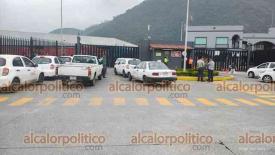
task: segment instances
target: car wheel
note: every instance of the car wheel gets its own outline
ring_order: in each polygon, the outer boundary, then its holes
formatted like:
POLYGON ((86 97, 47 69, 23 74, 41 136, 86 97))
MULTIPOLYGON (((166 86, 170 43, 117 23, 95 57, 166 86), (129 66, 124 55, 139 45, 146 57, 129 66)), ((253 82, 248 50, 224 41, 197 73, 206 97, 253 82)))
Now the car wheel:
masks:
POLYGON ((255 78, 255 73, 251 71, 251 72, 248 73, 248 77, 251 78, 255 78))
POLYGON ((115 67, 114 70, 115 75, 118 75, 117 70, 115 67))
POLYGON ((125 70, 123 70, 123 77, 126 78, 127 78, 127 76, 125 72, 125 70))
POLYGON ((148 80, 146 76, 143 76, 143 83, 146 83, 144 84, 148 83, 148 80))
POLYGON ((37 83, 40 84, 42 84, 44 82, 44 78, 45 78, 43 73, 40 73, 37 83))
POLYGON ((263 80, 263 82, 267 83, 271 83, 273 80, 271 76, 267 75, 265 76, 264 76, 262 80, 263 80))
POLYGON ((15 92, 18 91, 18 90, 20 86, 20 80, 17 78, 13 79, 13 80, 10 87, 11 89, 10 88, 11 92, 15 92))
POLYGON ((95 73, 93 80, 88 81, 88 86, 95 86, 96 80, 96 75, 95 73))
POLYGON ((132 78, 131 73, 128 73, 128 77, 129 81, 132 81, 132 78))
POLYGON ((99 77, 98 75, 98 80, 102 80, 102 75, 100 75, 99 77))

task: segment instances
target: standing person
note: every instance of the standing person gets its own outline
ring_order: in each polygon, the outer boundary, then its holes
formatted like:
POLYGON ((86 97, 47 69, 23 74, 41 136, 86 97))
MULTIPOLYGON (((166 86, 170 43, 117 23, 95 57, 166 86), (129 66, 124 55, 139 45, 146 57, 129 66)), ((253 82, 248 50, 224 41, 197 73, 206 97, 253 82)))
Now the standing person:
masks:
POLYGON ((170 60, 166 57, 164 57, 163 62, 165 65, 168 65, 169 61, 170 60))
POLYGON ((213 59, 209 58, 208 67, 208 82, 213 82, 213 75, 215 67, 215 61, 214 63, 213 59))
POLYGON ((102 74, 103 78, 106 78, 107 68, 107 61, 106 56, 103 56, 102 59, 102 63, 103 67, 102 74))
POLYGON ((197 62, 198 77, 198 81, 204 82, 203 81, 204 73, 205 63, 202 57, 200 56, 198 61, 197 62))
POLYGON ((233 62, 232 65, 230 65, 229 69, 230 67, 230 73, 232 76, 235 72, 235 64, 233 62))

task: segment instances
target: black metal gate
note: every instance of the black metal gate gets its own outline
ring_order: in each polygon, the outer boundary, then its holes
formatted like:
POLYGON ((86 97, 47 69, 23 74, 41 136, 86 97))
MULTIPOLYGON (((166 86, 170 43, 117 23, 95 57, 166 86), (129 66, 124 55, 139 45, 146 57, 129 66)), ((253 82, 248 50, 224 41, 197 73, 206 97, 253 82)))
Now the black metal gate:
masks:
POLYGON ((232 65, 236 67, 234 68, 238 71, 246 71, 247 69, 247 65, 248 51, 242 50, 228 49, 224 50, 206 49, 193 49, 192 51, 188 53, 188 58, 192 58, 194 62, 194 67, 196 67, 196 63, 199 57, 202 56, 208 58, 212 58, 215 62, 215 70, 222 71, 229 70, 229 66, 232 65))
POLYGON ((80 54, 93 55, 100 57, 107 55, 107 66, 112 67, 117 58, 139 58, 139 47, 116 46, 107 46, 89 45, 81 44, 81 46, 78 53, 76 53, 77 49, 77 44, 73 45, 73 44, 63 46, 63 52, 61 46, 57 41, 46 40, 42 40, 37 38, 20 38, 5 36, 0 36, 0 54, 4 54, 21 55, 26 56, 31 58, 38 54, 41 55, 53 55, 57 56, 68 55, 80 54))
POLYGON ((253 55, 252 58, 251 62, 252 61, 254 66, 260 65, 261 63, 270 62, 275 62, 275 49, 270 49, 268 50, 261 50, 253 51, 252 54, 253 55))

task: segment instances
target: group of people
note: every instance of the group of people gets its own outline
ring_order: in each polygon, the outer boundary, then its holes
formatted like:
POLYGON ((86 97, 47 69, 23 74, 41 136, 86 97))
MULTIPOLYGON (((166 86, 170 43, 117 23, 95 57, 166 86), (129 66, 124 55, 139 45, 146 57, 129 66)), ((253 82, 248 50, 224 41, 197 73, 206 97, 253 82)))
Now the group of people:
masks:
POLYGON ((198 77, 198 81, 199 81, 203 82, 204 80, 204 71, 207 70, 208 70, 208 82, 213 82, 214 76, 215 63, 212 58, 199 57, 198 61, 197 62, 198 77))

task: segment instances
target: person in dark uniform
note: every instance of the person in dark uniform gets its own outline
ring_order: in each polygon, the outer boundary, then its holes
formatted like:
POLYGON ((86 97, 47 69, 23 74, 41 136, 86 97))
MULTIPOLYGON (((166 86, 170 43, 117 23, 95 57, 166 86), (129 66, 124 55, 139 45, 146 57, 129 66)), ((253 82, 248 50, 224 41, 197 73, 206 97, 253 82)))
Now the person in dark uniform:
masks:
POLYGON ((107 68, 107 61, 106 56, 103 56, 101 60, 102 62, 103 67, 102 74, 103 78, 106 78, 107 68))

